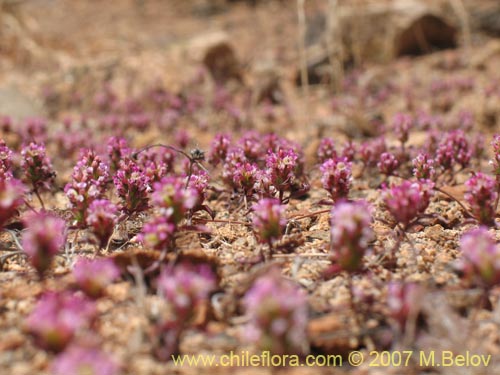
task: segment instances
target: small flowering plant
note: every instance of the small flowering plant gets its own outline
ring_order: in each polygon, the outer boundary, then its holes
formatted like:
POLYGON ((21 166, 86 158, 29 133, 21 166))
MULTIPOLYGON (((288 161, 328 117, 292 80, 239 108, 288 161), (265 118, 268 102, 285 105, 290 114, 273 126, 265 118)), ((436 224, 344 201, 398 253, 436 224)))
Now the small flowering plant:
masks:
POLYGON ((188 326, 193 324, 193 320, 197 312, 207 301, 210 293, 214 291, 217 287, 217 278, 208 264, 192 264, 188 262, 183 262, 174 266, 170 266, 163 270, 158 280, 158 288, 160 295, 164 298, 168 305, 169 309, 169 313, 159 317, 155 326, 152 339, 156 342, 156 354, 161 360, 170 359, 172 354, 178 353, 178 347, 181 334, 188 326))
POLYGON ((175 234, 177 230, 177 226, 170 213, 166 213, 165 215, 158 216, 151 219, 144 225, 142 231, 137 237, 137 241, 148 247, 156 250, 165 251, 174 248, 175 238, 175 234))
POLYGON ((323 187, 329 194, 334 203, 335 202, 340 199, 346 199, 349 193, 352 181, 351 163, 345 158, 341 158, 337 159, 328 159, 319 167, 322 174, 321 180, 323 187))
POLYGON ((162 180, 154 184, 152 196, 152 200, 153 204, 166 212, 177 226, 181 220, 185 218, 188 211, 193 209, 200 200, 199 192, 196 188, 192 187, 198 179, 192 181, 192 185, 186 187, 185 180, 181 177, 172 176, 163 178, 162 180))
POLYGON ((80 289, 90 298, 98 298, 102 296, 105 288, 119 277, 120 273, 118 268, 115 264, 112 259, 106 258, 91 260, 83 258, 80 258, 76 263, 73 270, 73 274, 80 289))
POLYGON ((80 227, 85 226, 89 206, 95 200, 101 198, 104 194, 109 177, 109 168, 93 150, 83 150, 79 160, 73 170, 71 181, 65 187, 64 191, 70 203, 71 210, 75 219, 75 224, 80 227))
POLYGON ((127 158, 120 161, 120 165, 119 169, 115 174, 113 178, 117 193, 121 200, 121 208, 125 213, 130 214, 141 212, 149 208, 149 192, 151 191, 150 180, 148 177, 136 162, 131 159, 127 158))
POLYGON ((461 269, 470 280, 486 288, 490 288, 500 283, 500 248, 486 227, 479 227, 468 232, 460 239, 460 248, 462 252, 462 258, 459 264, 461 269))
POLYGON ((21 154, 22 158, 21 163, 21 167, 24 173, 24 181, 32 186, 33 190, 39 199, 43 207, 43 203, 39 195, 40 191, 46 190, 50 190, 54 182, 55 176, 56 175, 50 160, 46 153, 45 145, 42 143, 36 143, 32 142, 22 148, 21 154))
POLYGON ((38 213, 31 213, 26 216, 24 220, 27 230, 23 232, 21 240, 22 246, 29 258, 31 264, 36 270, 41 277, 50 267, 54 256, 60 252, 66 242, 66 224, 64 220, 52 214, 44 212, 38 213))
POLYGON ((420 153, 412 160, 413 170, 413 174, 417 179, 422 180, 428 180, 435 181, 436 177, 436 171, 434 167, 434 160, 430 158, 428 154, 424 153, 420 153))
POLYGON ((389 211, 399 224, 400 224, 406 229, 420 215, 424 213, 430 202, 433 192, 434 183, 429 180, 423 180, 416 182, 406 181, 405 179, 401 184, 392 186, 391 188, 386 188, 383 192, 383 199, 386 206, 389 211))
POLYGON ((412 316, 416 317, 420 308, 419 301, 423 291, 422 287, 415 283, 390 282, 387 291, 388 295, 387 300, 387 305, 390 317, 394 319, 401 331, 404 331, 408 320, 412 316))
POLYGON ((81 346, 77 344, 73 344, 62 353, 57 356, 54 360, 51 367, 54 375, 82 374, 87 375, 118 375, 120 371, 119 367, 115 361, 108 355, 98 349, 93 347, 81 346))
POLYGON ((260 242, 268 244, 272 253, 274 241, 280 239, 286 226, 287 222, 285 215, 285 208, 278 200, 270 198, 263 198, 253 205, 253 221, 254 229, 260 242))
POLYGON ((19 181, 13 178, 0 178, 0 228, 4 226, 7 222, 10 219, 14 216, 19 208, 23 205, 24 201, 24 195, 27 190, 23 184, 19 181))
POLYGON ((282 278, 279 271, 274 270, 256 280, 252 287, 247 292, 243 301, 249 321, 245 327, 244 337, 248 342, 257 346, 259 350, 268 351, 274 354, 305 354, 309 351, 307 333, 308 311, 306 293, 289 281, 282 278))
POLYGON ((59 352, 63 350, 71 341, 74 337, 77 331, 91 324, 96 315, 96 309, 94 303, 79 295, 64 291, 62 292, 47 292, 43 294, 37 303, 34 309, 27 319, 26 324, 27 330, 33 335, 38 346, 44 349, 59 352))
POLYGON ((334 159, 333 160, 337 159, 337 153, 335 147, 334 139, 326 137, 328 138, 323 138, 320 142, 317 152, 317 158, 319 162, 319 163, 323 163, 330 159, 334 159))
POLYGON ((113 233, 115 226, 118 221, 118 207, 110 201, 106 199, 97 199, 92 202, 87 210, 86 219, 86 223, 98 240, 99 248, 105 248, 107 245, 113 233))
POLYGON ((480 172, 477 172, 465 183, 467 190, 464 197, 470 207, 472 215, 480 222, 478 223, 488 226, 493 226, 495 223, 496 207, 498 196, 496 182, 494 178, 480 172))
POLYGON ((328 273, 335 273, 341 271, 355 272, 362 269, 362 261, 365 254, 369 247, 370 242, 374 239, 374 234, 371 228, 372 219, 370 206, 364 201, 358 201, 354 202, 340 202, 331 210, 331 225, 330 236, 331 234, 330 249, 334 264, 332 268, 328 273))

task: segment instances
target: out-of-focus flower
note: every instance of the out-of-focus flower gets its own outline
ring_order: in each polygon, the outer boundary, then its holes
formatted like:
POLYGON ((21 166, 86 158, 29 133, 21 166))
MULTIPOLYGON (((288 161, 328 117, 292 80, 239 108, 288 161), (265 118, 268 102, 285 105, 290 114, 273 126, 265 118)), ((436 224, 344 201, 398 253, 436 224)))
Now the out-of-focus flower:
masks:
POLYGON ((330 247, 332 254, 333 260, 339 269, 351 272, 359 270, 362 265, 362 259, 369 246, 370 241, 374 239, 374 234, 371 228, 372 219, 370 206, 365 201, 357 201, 355 202, 341 202, 334 206, 331 213, 331 238, 330 247))
POLYGON ((105 287, 118 278, 120 274, 119 270, 112 259, 106 258, 91 260, 83 258, 80 258, 75 265, 73 270, 73 274, 80 289, 88 296, 92 298, 97 298, 103 295, 105 287))
POLYGON ((25 187, 21 182, 13 178, 8 179, 4 179, 0 178, 0 228, 4 226, 7 221, 14 216, 18 209, 23 205, 24 201, 23 196, 27 189, 25 187))
POLYGON ((465 182, 467 190, 464 196, 465 200, 469 204, 473 215, 481 224, 488 225, 493 225, 495 217, 495 205, 498 195, 496 188, 497 188, 495 179, 480 172, 478 172, 465 182))
POLYGON ((99 241, 99 246, 102 248, 106 247, 109 239, 113 233, 116 224, 118 220, 117 216, 118 210, 117 206, 108 200, 106 199, 99 199, 92 202, 89 207, 87 216, 86 223, 90 228, 99 241))
POLYGON ((53 258, 63 247, 66 241, 66 224, 64 220, 52 214, 44 212, 38 213, 31 213, 26 216, 24 220, 27 229, 23 232, 21 240, 23 249, 29 257, 30 263, 37 271, 41 276, 50 266, 53 258))
POLYGON ((253 225, 259 239, 262 243, 267 243, 271 245, 273 241, 277 240, 281 237, 287 222, 285 215, 285 208, 278 200, 269 198, 263 198, 253 205, 253 225))
POLYGON ((250 320, 245 327, 244 336, 247 341, 255 345, 262 351, 269 351, 274 354, 306 354, 309 350, 307 331, 308 314, 307 295, 288 280, 283 279, 278 272, 274 271, 258 278, 246 294, 243 302, 250 320))
POLYGON ((484 226, 467 232, 460 240, 460 247, 463 257, 459 263, 460 267, 465 275, 482 286, 491 287, 500 283, 500 248, 492 236, 484 226))
POLYGON ((43 294, 37 303, 34 309, 27 319, 26 324, 28 330, 35 338, 36 343, 42 348, 58 352, 64 349, 70 342, 77 331, 89 325, 96 315, 96 309, 94 303, 76 294, 65 291, 63 292, 47 292, 43 294))
POLYGON ((102 352, 96 348, 75 345, 70 346, 67 350, 57 356, 52 364, 52 374, 57 375, 116 375, 120 373, 119 366, 111 359, 109 355, 102 352))

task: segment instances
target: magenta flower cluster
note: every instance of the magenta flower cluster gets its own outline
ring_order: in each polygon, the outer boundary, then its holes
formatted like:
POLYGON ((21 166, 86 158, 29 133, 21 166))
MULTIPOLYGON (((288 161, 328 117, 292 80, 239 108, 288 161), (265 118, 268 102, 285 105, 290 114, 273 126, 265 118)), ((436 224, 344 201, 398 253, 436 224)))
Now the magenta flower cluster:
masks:
POLYGON ((429 205, 433 192, 434 183, 429 180, 422 180, 417 182, 404 181, 398 185, 394 185, 390 188, 386 188, 383 192, 383 200, 388 210, 396 220, 396 221, 404 226, 409 224, 421 214, 423 214, 429 205))
POLYGON ((271 248, 274 241, 278 240, 282 235, 287 223, 287 220, 285 216, 285 208, 278 200, 270 198, 263 198, 252 206, 253 212, 253 219, 252 221, 255 231, 260 242, 269 244, 271 248))
POLYGON ((495 179, 487 175, 480 172, 478 172, 465 182, 467 190, 464 196, 465 200, 469 204, 472 215, 482 224, 487 225, 493 225, 495 218, 495 203, 498 199, 497 184, 495 179))
POLYGON ((490 232, 484 227, 480 227, 469 231, 460 239, 460 247, 462 254, 462 258, 459 262, 460 267, 467 277, 473 282, 481 286, 490 287, 500 284, 500 248, 490 232))
POLYGON ((79 159, 73 171, 70 182, 64 188, 65 193, 70 203, 70 207, 77 226, 82 227, 86 225, 88 209, 94 200, 103 197, 109 177, 109 168, 93 150, 83 150, 79 159))
POLYGON ((34 309, 27 319, 26 324, 29 331, 34 337, 37 344, 44 349, 59 352, 63 350, 73 339, 77 331, 89 326, 95 317, 97 312, 94 304, 83 297, 67 291, 61 292, 47 292, 41 296, 34 309))
POLYGON ((119 270, 112 259, 106 258, 91 260, 83 258, 79 258, 74 267, 73 274, 80 289, 90 298, 98 298, 102 296, 106 287, 120 276, 119 270))
POLYGON ((341 158, 337 159, 328 159, 319 167, 322 174, 321 180, 323 188, 328 192, 332 200, 335 202, 340 199, 347 198, 351 187, 352 179, 351 163, 345 158, 341 158))
POLYGON ((362 261, 365 254, 369 247, 370 242, 374 239, 374 234, 371 228, 372 219, 370 206, 364 201, 356 201, 354 202, 340 202, 331 211, 331 233, 330 249, 334 263, 332 271, 345 271, 352 272, 360 270, 362 266, 362 261))
POLYGON ((244 328, 244 339, 254 345, 260 350, 265 351, 267 350, 274 354, 306 354, 309 350, 307 333, 308 311, 306 293, 289 281, 282 278, 278 272, 273 271, 257 279, 247 292, 243 301, 249 321, 244 328))
POLYGON ((50 267, 54 256, 62 250, 66 242, 66 224, 64 220, 50 213, 44 212, 38 213, 30 213, 23 219, 27 229, 23 232, 21 240, 22 246, 29 258, 31 264, 41 277, 50 267))

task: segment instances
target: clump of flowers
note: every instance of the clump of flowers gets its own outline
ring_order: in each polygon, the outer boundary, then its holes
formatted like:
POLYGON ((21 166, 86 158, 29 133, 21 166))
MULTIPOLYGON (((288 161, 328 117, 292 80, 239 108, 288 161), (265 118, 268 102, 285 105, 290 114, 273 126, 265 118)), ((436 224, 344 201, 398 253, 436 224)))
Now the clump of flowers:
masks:
POLYGON ((197 190, 191 187, 186 187, 184 179, 180 177, 173 177, 166 177, 157 183, 154 184, 154 191, 152 195, 152 200, 155 206, 160 208, 170 215, 173 221, 176 225, 185 217, 188 211, 194 208, 199 199, 199 195, 197 190))
POLYGON ((308 313, 307 296, 304 292, 291 282, 282 278, 279 272, 274 271, 258 278, 246 294, 243 302, 250 320, 245 327, 244 336, 247 341, 257 346, 259 350, 268 351, 274 354, 306 354, 309 350, 308 346, 307 331, 308 313))
POLYGON ((81 154, 80 158, 73 170, 71 182, 66 185, 64 189, 66 195, 70 203, 71 210, 75 219, 75 224, 81 227, 86 224, 86 219, 89 207, 93 201, 103 196, 109 176, 108 167, 93 150, 84 150, 81 154))
POLYGON ((144 211, 149 207, 149 192, 151 191, 150 180, 136 162, 131 159, 127 158, 120 162, 120 169, 115 174, 113 178, 114 183, 118 195, 121 199, 121 209, 128 214, 144 211))
POLYGON ((141 232, 138 236, 137 240, 150 248, 157 250, 167 250, 173 247, 175 233, 177 229, 177 227, 170 214, 153 217, 152 219, 145 223, 141 232))
POLYGON ((127 142, 124 138, 118 137, 111 137, 107 143, 107 155, 108 155, 111 172, 114 173, 120 168, 120 162, 124 159, 130 157, 132 151, 129 147, 127 142))
POLYGON ((365 167, 375 167, 379 161, 381 154, 385 152, 387 148, 386 147, 385 139, 382 137, 380 137, 375 139, 362 143, 359 150, 360 157, 365 167))
POLYGON ((415 283, 390 282, 388 286, 388 294, 387 303, 390 316, 397 322, 399 329, 404 330, 408 319, 412 316, 416 317, 420 308, 419 303, 420 298, 423 291, 421 286, 415 283))
POLYGON ((71 342, 77 331, 89 325, 96 315, 96 309, 94 303, 78 295, 65 291, 63 292, 47 292, 43 294, 37 303, 34 309, 27 319, 26 324, 28 331, 33 335, 38 346, 50 351, 60 352, 71 342))
POLYGON ((380 159, 378 163, 377 162, 377 166, 380 172, 381 173, 388 176, 394 175, 398 168, 400 164, 399 160, 398 160, 394 154, 387 152, 385 152, 380 155, 380 159))
POLYGON ((253 221, 254 229, 260 242, 269 244, 271 250, 273 247, 273 243, 281 237, 287 223, 285 215, 285 208, 278 200, 270 198, 263 198, 253 205, 253 221))
POLYGON ((62 353, 56 357, 52 365, 52 373, 55 375, 81 374, 90 375, 116 375, 120 372, 119 367, 108 355, 95 348, 76 345, 72 345, 62 353))
POLYGON ((30 263, 37 271, 41 277, 49 268, 52 262, 53 257, 62 249, 66 241, 66 224, 64 220, 52 214, 44 212, 28 214, 24 220, 26 228, 22 235, 21 241, 23 249, 29 257, 30 263))
POLYGON ((89 207, 86 219, 86 223, 98 240, 100 248, 105 248, 114 230, 114 228, 118 221, 117 212, 118 214, 118 207, 107 199, 99 199, 92 202, 89 207))
POLYGON ((496 176, 500 176, 500 135, 496 134, 493 138, 491 145, 493 149, 494 157, 494 159, 490 160, 490 164, 493 168, 493 172, 496 176))
POLYGON ((13 178, 8 179, 0 178, 0 228, 4 226, 8 220, 14 216, 19 208, 23 205, 24 201, 24 193, 27 191, 23 184, 19 181, 13 178))
POLYGON ((460 265, 466 276, 482 286, 489 288, 500 283, 500 249, 493 237, 484 226, 467 232, 460 240, 460 246, 463 256, 461 260, 460 265))
POLYGON ((281 148, 275 152, 269 152, 266 158, 266 165, 272 184, 278 192, 280 201, 281 202, 283 201, 284 191, 289 190, 296 180, 296 171, 299 165, 298 160, 299 155, 292 149, 281 148))
POLYGON ((174 164, 176 159, 176 155, 174 151, 163 147, 159 148, 151 149, 141 152, 138 156, 138 163, 144 171, 145 175, 149 178, 151 182, 156 182, 160 180, 168 174, 174 171, 174 164))
POLYGON ((374 240, 374 234, 371 228, 372 219, 370 206, 364 201, 358 201, 354 202, 340 202, 331 210, 331 229, 330 233, 331 237, 330 246, 334 265, 331 271, 343 271, 354 272, 360 270, 362 266, 362 260, 369 246, 370 241, 374 240))
POLYGON ((250 197, 253 194, 256 182, 257 182, 259 174, 259 169, 256 164, 248 162, 238 163, 235 167, 233 173, 233 179, 234 183, 238 190, 241 190, 246 198, 250 197))
POLYGON ((416 178, 420 180, 428 180, 435 181, 436 177, 436 171, 434 167, 434 160, 429 157, 427 153, 420 153, 414 158, 412 162, 413 168, 413 173, 416 178))
POLYGON ((347 198, 352 182, 352 178, 351 163, 348 162, 346 158, 342 158, 338 159, 327 159, 320 167, 322 174, 321 181, 324 189, 327 191, 334 202, 343 198, 347 198))
POLYGON ((106 258, 91 260, 83 258, 80 258, 75 265, 73 270, 73 274, 80 289, 90 298, 98 298, 102 296, 106 287, 111 283, 118 278, 120 274, 119 270, 112 259, 106 258))
POLYGON ((428 179, 416 182, 404 181, 400 184, 384 190, 383 195, 384 203, 389 211, 398 223, 402 224, 405 228, 415 219, 427 209, 433 192, 434 183, 428 179))
POLYGON ((12 154, 13 154, 9 147, 5 144, 4 140, 0 139, 0 179, 9 179, 13 177, 12 170, 11 171, 12 165, 12 154))
POLYGON ((409 138, 409 133, 413 126, 413 120, 410 115, 401 113, 397 113, 393 119, 392 125, 394 133, 398 140, 400 141, 404 150, 404 147, 409 138))
POLYGON ((330 159, 334 159, 334 161, 337 157, 337 153, 335 147, 335 145, 333 139, 326 137, 321 140, 317 151, 317 158, 319 162, 319 163, 323 163, 330 159))
POLYGON ((231 137, 227 134, 216 134, 212 140, 209 152, 208 159, 209 163, 213 165, 213 166, 217 166, 221 161, 225 160, 231 143, 231 137))
POLYGON ((159 318, 154 334, 154 339, 160 341, 157 345, 157 356, 161 359, 169 359, 171 355, 178 352, 179 339, 183 331, 188 325, 192 324, 197 311, 206 303, 210 293, 217 288, 217 278, 208 264, 192 264, 187 262, 183 262, 174 266, 170 266, 163 270, 158 280, 158 288, 160 293, 165 299, 170 309, 170 315, 159 318))
POLYGON ((491 177, 480 172, 478 172, 465 182, 467 189, 464 198, 469 205, 473 216, 482 224, 490 226, 490 225, 494 225, 495 213, 495 207, 498 196, 496 189, 496 181, 491 177))
POLYGON ((471 148, 462 130, 456 130, 448 133, 443 141, 440 142, 437 148, 435 162, 445 170, 451 171, 456 163, 457 164, 464 168, 468 166, 470 162, 472 154, 471 148))
POLYGON ((24 173, 24 180, 32 186, 35 193, 38 194, 41 190, 50 190, 55 178, 55 172, 49 158, 46 154, 45 144, 32 142, 22 148, 21 154, 22 158, 21 162, 21 166, 24 173))

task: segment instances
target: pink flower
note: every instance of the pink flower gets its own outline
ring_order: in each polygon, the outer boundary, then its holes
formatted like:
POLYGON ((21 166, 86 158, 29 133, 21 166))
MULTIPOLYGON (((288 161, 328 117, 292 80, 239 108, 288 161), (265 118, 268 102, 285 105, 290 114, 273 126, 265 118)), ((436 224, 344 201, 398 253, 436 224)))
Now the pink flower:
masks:
POLYGON ((282 278, 278 269, 257 279, 245 295, 243 302, 248 316, 250 320, 245 327, 244 334, 245 340, 255 345, 262 351, 269 351, 274 354, 304 354, 308 352, 307 326, 308 316, 307 294, 289 281, 282 278))
POLYGON ((323 163, 330 159, 334 159, 334 161, 337 157, 337 153, 335 147, 334 140, 331 138, 326 137, 328 138, 323 138, 320 142, 317 152, 317 158, 320 163, 323 163))
POLYGON ((79 374, 92 375, 117 375, 120 371, 118 365, 106 354, 95 348, 84 347, 76 345, 72 345, 66 350, 55 358, 52 364, 52 373, 55 375, 75 375, 79 374))
POLYGON ((49 190, 54 181, 55 177, 55 173, 50 160, 46 153, 45 145, 41 143, 36 143, 32 142, 22 148, 21 154, 22 158, 21 163, 21 167, 24 173, 24 180, 28 182, 37 190, 44 189, 49 190))
POLYGON ((138 235, 137 240, 142 243, 147 247, 158 250, 162 250, 171 248, 173 244, 177 227, 171 216, 167 214, 153 218, 144 225, 140 234, 138 235))
POLYGON ((89 325, 96 315, 96 309, 94 304, 88 300, 76 294, 65 291, 63 292, 47 292, 43 294, 37 303, 34 309, 27 319, 26 324, 29 331, 35 338, 38 345, 45 349, 58 352, 64 349, 67 345, 71 341, 78 330, 89 325))
POLYGON ((79 258, 73 269, 73 274, 80 289, 88 296, 92 298, 97 298, 103 295, 105 287, 118 278, 120 274, 119 270, 112 259, 104 258, 93 260, 83 258, 79 258))
POLYGON ((166 177, 154 184, 154 191, 152 195, 152 200, 155 205, 163 210, 170 215, 173 221, 176 225, 183 219, 189 210, 193 209, 200 199, 199 195, 197 190, 191 187, 185 187, 185 182, 184 178, 178 177, 166 177))
POLYGON ((118 210, 117 206, 108 200, 106 199, 99 199, 93 201, 90 205, 87 212, 86 224, 90 227, 92 231, 99 241, 99 245, 101 248, 105 248, 113 232, 118 220, 117 216, 118 210))
POLYGON ((53 257, 64 247, 66 240, 66 224, 64 220, 52 214, 44 212, 38 213, 31 213, 27 215, 24 220, 27 229, 23 232, 21 240, 23 248, 29 257, 32 265, 37 271, 40 276, 50 267, 53 257))
POLYGON ((268 243, 270 244, 274 241, 280 238, 287 223, 284 206, 280 204, 278 200, 269 198, 263 198, 253 205, 253 225, 259 239, 262 243, 268 243))
POLYGON ((334 202, 342 198, 347 198, 351 186, 352 180, 351 164, 344 158, 334 160, 330 159, 326 160, 320 167, 322 174, 321 179, 323 187, 330 195, 334 202))
POLYGON ((414 158, 412 162, 413 166, 413 173, 416 178, 420 180, 424 179, 424 181, 428 179, 434 181, 436 177, 436 172, 434 168, 434 160, 429 158, 429 156, 425 153, 421 153, 414 158))
POLYGON ((150 180, 138 164, 131 159, 127 158, 120 161, 120 166, 113 179, 118 195, 122 199, 121 208, 128 214, 146 210, 149 206, 149 192, 151 191, 150 180))
POLYGON ((370 206, 365 201, 358 201, 356 202, 341 202, 334 206, 331 212, 331 239, 330 246, 333 256, 333 260, 340 269, 351 272, 359 270, 362 265, 362 259, 369 246, 370 241, 374 240, 374 234, 371 228, 372 219, 370 206))
POLYGON ((16 213, 18 208, 19 208, 23 205, 24 201, 23 197, 26 190, 25 186, 19 181, 13 178, 7 179, 0 178, 0 227, 3 227, 9 219, 13 217, 16 213))
POLYGON ((471 211, 474 216, 481 224, 488 225, 493 225, 495 217, 495 205, 498 195, 496 188, 496 181, 491 177, 480 172, 478 172, 465 182, 467 190, 464 196, 466 202, 470 205, 471 211))
POLYGON ((400 328, 404 330, 407 319, 409 318, 411 314, 417 314, 419 309, 419 303, 423 290, 418 284, 412 283, 408 283, 406 284, 398 282, 391 282, 388 286, 388 298, 387 302, 390 315, 399 324, 400 328))
POLYGON ((387 152, 385 152, 380 155, 380 159, 378 163, 377 164, 378 170, 379 168, 380 173, 387 175, 387 176, 394 175, 400 164, 400 163, 394 154, 387 152))
POLYGON ((467 232, 460 240, 460 246, 463 256, 460 262, 460 266, 467 276, 484 286, 491 287, 500 283, 500 248, 492 236, 484 226, 467 232))
POLYGON ((428 180, 423 180, 418 182, 403 181, 400 185, 395 185, 388 189, 384 189, 383 194, 384 203, 389 211, 397 221, 405 226, 407 225, 420 214, 424 213, 430 202, 430 199, 433 191, 434 183, 428 180))

